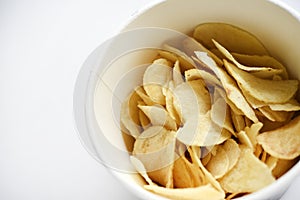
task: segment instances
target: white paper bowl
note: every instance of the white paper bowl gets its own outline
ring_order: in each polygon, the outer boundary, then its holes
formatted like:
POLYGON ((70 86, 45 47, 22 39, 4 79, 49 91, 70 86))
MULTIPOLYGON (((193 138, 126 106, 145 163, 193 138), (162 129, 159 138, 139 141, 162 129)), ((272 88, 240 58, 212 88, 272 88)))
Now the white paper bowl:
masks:
MULTIPOLYGON (((249 31, 258 37, 264 44, 271 54, 287 66, 289 74, 294 78, 300 79, 300 17, 298 13, 280 1, 256 0, 169 0, 157 2, 147 6, 126 22, 122 28, 121 32, 140 28, 144 28, 135 30, 133 35, 131 31, 123 33, 99 46, 87 59, 79 73, 74 92, 74 112, 75 122, 82 142, 86 148, 95 159, 107 166, 110 171, 133 193, 139 198, 152 200, 165 199, 141 188, 142 180, 137 174, 132 173, 133 169, 130 163, 128 154, 119 130, 119 120, 120 104, 134 87, 139 84, 144 67, 155 55, 149 46, 155 48, 166 39, 164 34, 160 34, 154 29, 144 27, 159 27, 168 29, 161 29, 161 33, 167 33, 169 28, 186 34, 191 32, 196 25, 206 22, 223 22, 235 25, 249 31), (134 51, 121 57, 123 53, 146 46, 148 50, 134 51)), ((239 198, 248 200, 279 199, 300 171, 300 162, 273 184, 255 193, 239 198)), ((170 31, 170 34, 179 35, 179 33, 170 31)))

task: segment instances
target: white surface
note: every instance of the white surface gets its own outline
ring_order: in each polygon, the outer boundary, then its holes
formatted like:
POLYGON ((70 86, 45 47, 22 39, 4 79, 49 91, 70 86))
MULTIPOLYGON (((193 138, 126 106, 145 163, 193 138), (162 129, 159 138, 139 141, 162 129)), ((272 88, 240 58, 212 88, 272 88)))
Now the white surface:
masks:
MULTIPOLYGON (((0 200, 37 200, 41 199, 46 200, 78 200, 117 199, 132 200, 136 199, 121 186, 109 173, 106 168, 94 160, 81 145, 73 124, 72 107, 72 98, 74 82, 81 65, 92 50, 109 37, 124 23, 129 16, 148 2, 147 0, 112 0, 108 1, 100 0, 23 0, 1 0, 0 8, 0 122, 0 200)), ((300 195, 300 177, 298 177, 285 195, 281 200, 291 200, 300 195)), ((296 0, 285 0, 296 9, 300 10, 300 2, 296 0)))

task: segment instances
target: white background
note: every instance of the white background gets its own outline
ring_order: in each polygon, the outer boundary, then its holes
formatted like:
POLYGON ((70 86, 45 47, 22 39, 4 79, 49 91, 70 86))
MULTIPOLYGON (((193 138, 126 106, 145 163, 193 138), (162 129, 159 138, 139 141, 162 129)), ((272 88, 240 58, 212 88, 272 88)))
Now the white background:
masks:
MULTIPOLYGON (((74 84, 81 65, 92 50, 115 33, 134 12, 144 6, 149 0, 45 0, 0 0, 0 200, 81 200, 116 199, 133 200, 137 199, 122 187, 108 171, 105 167, 95 161, 82 146, 74 127, 72 111, 72 96, 74 84)), ((300 175, 281 200, 291 200, 300 195, 300 175)), ((300 2, 296 0, 285 0, 296 9, 300 10, 300 2)))

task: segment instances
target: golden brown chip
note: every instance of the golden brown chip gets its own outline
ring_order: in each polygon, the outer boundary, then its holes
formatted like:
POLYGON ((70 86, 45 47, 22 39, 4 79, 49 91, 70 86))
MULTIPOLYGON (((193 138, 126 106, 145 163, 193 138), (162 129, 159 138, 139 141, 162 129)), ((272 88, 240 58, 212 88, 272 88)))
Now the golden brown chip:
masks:
POLYGON ((182 188, 197 187, 204 184, 204 176, 202 172, 199 167, 198 167, 194 164, 190 163, 184 156, 181 156, 175 161, 174 166, 173 173, 174 187, 177 188, 182 188))
POLYGON ((211 157, 211 158, 207 165, 206 166, 207 170, 214 176, 214 178, 218 179, 224 176, 229 170, 229 159, 227 153, 223 148, 222 146, 218 146, 216 155, 211 157))
POLYGON ((238 139, 240 143, 246 146, 250 149, 254 151, 255 151, 255 148, 252 143, 250 139, 244 130, 243 130, 237 133, 237 135, 238 139))
POLYGON ((144 74, 143 79, 143 85, 144 89, 153 102, 154 102, 161 105, 165 105, 165 97, 163 94, 162 88, 166 86, 171 79, 172 72, 172 68, 170 66, 170 62, 165 59, 157 59, 149 66, 147 68, 144 74))
POLYGON ((223 150, 224 149, 227 154, 229 162, 228 171, 230 171, 236 164, 237 163, 240 156, 240 151, 241 153, 239 146, 236 141, 232 139, 228 139, 222 146, 223 150))
POLYGON ((213 42, 217 48, 227 59, 235 64, 239 69, 250 72, 266 72, 274 74, 272 75, 282 73, 282 69, 275 69, 271 67, 261 66, 258 67, 254 66, 246 66, 238 62, 232 55, 229 51, 220 44, 214 40, 213 41, 213 42))
POLYGON ((200 51, 207 52, 210 57, 212 57, 219 66, 222 66, 223 64, 222 60, 212 52, 206 48, 200 43, 193 38, 185 38, 187 39, 183 40, 183 48, 186 53, 190 56, 194 56, 194 52, 196 51, 200 51))
POLYGON ((253 110, 250 106, 246 100, 238 87, 235 82, 224 70, 217 66, 215 62, 209 57, 208 57, 206 53, 200 52, 195 52, 198 58, 214 71, 218 78, 220 79, 225 90, 228 98, 234 103, 237 108, 241 110, 244 114, 245 115, 254 122, 258 122, 258 120, 253 110))
POLYGON ((142 130, 141 129, 139 118, 138 102, 141 101, 141 100, 137 94, 136 92, 132 92, 122 104, 121 106, 120 119, 122 124, 126 130, 121 130, 124 131, 126 133, 131 135, 135 138, 139 136, 142 130))
POLYGON ((177 125, 174 119, 171 118, 169 114, 165 109, 165 108, 159 105, 155 105, 153 106, 137 106, 141 109, 151 122, 152 125, 157 126, 163 126, 167 129, 176 131, 177 129, 177 125))
POLYGON ((195 68, 196 65, 195 64, 193 60, 182 51, 174 47, 167 44, 164 44, 163 48, 167 51, 159 51, 159 54, 163 57, 164 57, 169 60, 170 60, 175 63, 178 60, 180 64, 182 72, 189 69, 195 68))
POLYGON ((173 70, 173 78, 174 86, 180 85, 180 84, 184 82, 183 75, 182 77, 180 66, 179 61, 177 60, 174 65, 173 70))
POLYGON ((239 159, 237 163, 230 172, 226 174, 223 178, 220 179, 220 183, 224 190, 231 193, 243 193, 254 192, 259 190, 274 182, 275 178, 273 177, 270 169, 263 163, 254 156, 252 150, 245 147, 241 147, 241 154, 239 159))
POLYGON ((146 93, 143 87, 144 86, 140 86, 136 88, 135 87, 135 92, 138 94, 145 104, 149 106, 153 105, 157 104, 156 103, 152 101, 152 100, 146 93))
POLYGON ((282 159, 288 159, 290 160, 295 158, 299 156, 300 154, 300 136, 299 132, 300 128, 300 116, 298 116, 287 124, 277 129, 267 132, 260 134, 257 138, 258 143, 262 145, 263 149, 268 153, 273 156, 282 159))
POLYGON ((281 122, 285 122, 286 121, 294 114, 293 112, 279 111, 275 111, 271 110, 269 106, 264 106, 257 109, 265 116, 265 117, 271 121, 281 122))
POLYGON ((269 80, 258 78, 253 75, 238 68, 234 65, 224 60, 224 64, 229 73, 230 73, 238 83, 241 88, 246 91, 252 96, 258 100, 268 103, 284 103, 290 100, 294 96, 298 89, 299 80, 285 80, 277 81, 269 80))
MULTIPOLYGON (((280 69, 282 72, 277 76, 282 77, 278 80, 287 79, 288 79, 288 74, 285 66, 282 65, 279 61, 272 57, 267 55, 260 56, 256 55, 250 55, 233 53, 232 54, 236 59, 237 61, 246 65, 249 66, 260 67, 258 66, 268 67, 268 66, 276 69, 280 69)), ((253 72, 251 73, 257 77, 258 77, 266 79, 271 79, 275 76, 276 76, 279 71, 275 71, 271 72, 269 71, 265 71, 267 72, 253 72)))
POLYGON ((194 30, 193 37, 207 48, 213 50, 214 46, 212 39, 214 39, 222 44, 231 52, 254 55, 268 55, 268 52, 261 42, 252 34, 242 29, 232 25, 223 23, 204 23, 197 26, 194 30))
POLYGON ((145 129, 149 127, 150 125, 150 121, 148 117, 146 116, 142 110, 139 110, 139 117, 142 128, 145 129))
POLYGON ((292 160, 288 160, 278 159, 278 160, 275 167, 272 171, 273 175, 277 178, 281 177, 284 174, 299 161, 296 159, 292 160))
POLYGON ((145 180, 149 185, 155 185, 148 175, 146 170, 142 162, 137 158, 133 156, 130 156, 130 160, 133 165, 137 171, 145 180))
POLYGON ((197 147, 193 146, 190 148, 188 148, 189 155, 190 155, 193 162, 193 163, 197 164, 197 165, 202 171, 203 172, 207 182, 208 183, 210 184, 222 194, 225 196, 225 193, 220 184, 213 176, 203 165, 200 159, 197 155, 197 151, 194 149, 197 147))
POLYGON ((264 125, 260 122, 252 124, 250 127, 245 127, 245 132, 247 135, 253 146, 254 147, 256 147, 257 144, 257 140, 256 139, 260 131, 263 126, 264 125))
POLYGON ((151 180, 157 183, 166 187, 173 187, 173 168, 175 157, 175 147, 176 141, 175 132, 168 130, 160 126, 152 126, 142 132, 140 136, 136 138, 136 141, 134 145, 133 154, 136 158, 142 162, 151 180))

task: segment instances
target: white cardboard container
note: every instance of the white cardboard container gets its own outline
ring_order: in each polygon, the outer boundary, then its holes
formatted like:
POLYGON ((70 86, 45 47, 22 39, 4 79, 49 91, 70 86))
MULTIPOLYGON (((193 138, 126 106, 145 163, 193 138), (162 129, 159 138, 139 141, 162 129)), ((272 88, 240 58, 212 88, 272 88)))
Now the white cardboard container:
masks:
MULTIPOLYGON (((282 62, 288 69, 289 74, 300 81, 300 14, 279 0, 167 0, 153 3, 140 10, 125 23, 120 30, 122 34, 100 45, 87 59, 79 73, 74 92, 74 112, 75 122, 82 142, 86 149, 97 161, 103 163, 133 194, 142 199, 160 200, 164 198, 144 190, 140 185, 144 182, 136 173, 132 173, 134 170, 130 163, 128 154, 119 130, 119 115, 121 103, 134 87, 141 83, 141 75, 146 66, 156 54, 152 49, 157 47, 167 39, 167 32, 177 37, 180 33, 189 34, 196 25, 207 22, 223 22, 235 25, 249 31, 260 39, 272 55, 282 62), (150 27, 165 28, 158 32, 150 27), (141 46, 147 48, 141 51, 139 50, 141 46), (168 28, 175 31, 168 32, 168 28), (135 30, 133 35, 130 30, 135 30)), ((278 199, 282 196, 294 179, 300 172, 300 163, 298 162, 293 168, 271 185, 255 193, 237 199, 244 200, 278 199)))

